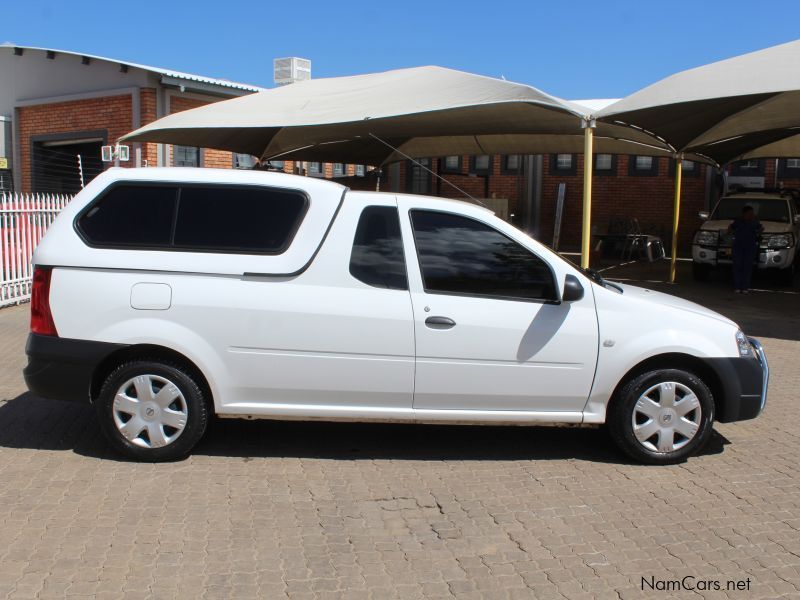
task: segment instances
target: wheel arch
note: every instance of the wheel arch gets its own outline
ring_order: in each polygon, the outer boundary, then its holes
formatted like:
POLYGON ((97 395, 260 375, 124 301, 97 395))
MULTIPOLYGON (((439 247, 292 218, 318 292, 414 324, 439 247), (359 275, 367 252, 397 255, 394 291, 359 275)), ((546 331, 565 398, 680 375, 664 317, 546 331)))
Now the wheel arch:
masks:
POLYGON ((723 383, 720 379, 716 371, 700 358, 685 353, 665 353, 652 356, 643 360, 630 369, 619 381, 615 387, 606 408, 606 416, 610 413, 612 406, 619 401, 620 392, 625 385, 635 378, 647 372, 659 369, 682 369, 697 375, 708 387, 711 392, 714 405, 714 411, 715 415, 723 414, 725 398, 723 383))
POLYGON ((214 402, 212 389, 208 379, 200 368, 190 359, 184 355, 170 348, 154 344, 135 344, 120 348, 107 356, 96 366, 92 375, 90 386, 90 399, 94 402, 98 396, 104 381, 119 365, 134 360, 154 360, 177 364, 187 369, 196 380, 203 392, 210 414, 214 414, 214 402))

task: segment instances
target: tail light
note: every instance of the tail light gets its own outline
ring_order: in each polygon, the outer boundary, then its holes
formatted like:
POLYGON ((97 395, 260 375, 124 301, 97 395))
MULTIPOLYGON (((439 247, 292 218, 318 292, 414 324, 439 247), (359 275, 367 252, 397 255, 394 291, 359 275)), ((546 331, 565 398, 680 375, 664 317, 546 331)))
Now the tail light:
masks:
POLYGON ((31 303, 31 314, 30 331, 35 334, 51 336, 56 336, 58 335, 51 312, 49 298, 52 269, 48 267, 40 267, 36 266, 34 270, 31 303))

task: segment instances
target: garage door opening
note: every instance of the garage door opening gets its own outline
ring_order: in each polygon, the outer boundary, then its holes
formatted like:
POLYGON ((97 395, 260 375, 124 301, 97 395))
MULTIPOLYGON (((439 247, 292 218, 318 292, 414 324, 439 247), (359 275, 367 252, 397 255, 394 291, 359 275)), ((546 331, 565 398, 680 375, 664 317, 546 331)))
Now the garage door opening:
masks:
POLYGON ((101 158, 101 148, 104 142, 104 137, 32 141, 32 179, 31 186, 33 192, 65 194, 73 195, 79 192, 83 185, 87 184, 103 170, 103 164, 101 158))

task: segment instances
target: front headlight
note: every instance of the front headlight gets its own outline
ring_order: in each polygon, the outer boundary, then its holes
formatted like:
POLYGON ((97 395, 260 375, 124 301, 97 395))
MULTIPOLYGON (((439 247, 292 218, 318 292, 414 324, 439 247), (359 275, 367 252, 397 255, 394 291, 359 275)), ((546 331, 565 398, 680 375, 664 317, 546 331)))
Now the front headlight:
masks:
POLYGON ((718 241, 718 232, 710 230, 699 230, 695 235, 694 243, 698 245, 705 246, 716 246, 718 241))
POLYGON ((766 247, 771 248, 787 248, 793 246, 793 237, 791 233, 783 233, 781 234, 772 234, 764 237, 766 247))
POLYGON ((750 357, 755 356, 751 345, 748 339, 744 333, 740 330, 738 330, 735 335, 736 342, 738 347, 739 353, 741 357, 750 357))

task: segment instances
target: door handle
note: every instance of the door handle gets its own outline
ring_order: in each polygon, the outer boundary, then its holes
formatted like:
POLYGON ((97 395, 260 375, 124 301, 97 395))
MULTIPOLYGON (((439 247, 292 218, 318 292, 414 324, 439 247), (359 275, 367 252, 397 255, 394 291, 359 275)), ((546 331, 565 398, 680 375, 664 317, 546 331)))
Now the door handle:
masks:
POLYGON ((433 329, 444 330, 452 328, 456 325, 455 321, 447 317, 437 316, 430 316, 425 321, 426 326, 433 329))

